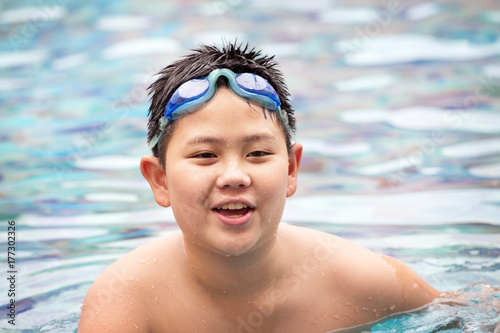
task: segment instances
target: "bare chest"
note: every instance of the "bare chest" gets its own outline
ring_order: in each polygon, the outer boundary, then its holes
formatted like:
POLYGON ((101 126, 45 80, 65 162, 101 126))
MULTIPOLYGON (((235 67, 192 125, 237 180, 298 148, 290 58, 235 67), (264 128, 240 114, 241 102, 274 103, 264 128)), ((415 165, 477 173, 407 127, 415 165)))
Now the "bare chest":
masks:
POLYGON ((365 320, 359 317, 359 309, 331 295, 325 297, 325 293, 318 289, 307 288, 302 290, 290 290, 276 289, 259 298, 242 299, 237 301, 232 300, 191 298, 186 295, 172 302, 172 297, 168 304, 159 303, 154 312, 155 323, 153 332, 242 332, 246 333, 273 332, 285 332, 289 333, 298 332, 324 333, 339 328, 343 328, 355 325, 365 320))

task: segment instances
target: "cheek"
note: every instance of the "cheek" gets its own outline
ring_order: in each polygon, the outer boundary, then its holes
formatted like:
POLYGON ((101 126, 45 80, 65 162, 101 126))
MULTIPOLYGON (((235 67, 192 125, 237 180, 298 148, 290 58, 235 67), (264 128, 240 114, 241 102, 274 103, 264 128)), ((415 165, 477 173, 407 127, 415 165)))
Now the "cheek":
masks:
POLYGON ((209 175, 201 173, 186 166, 178 165, 180 166, 167 175, 167 182, 169 189, 171 200, 173 206, 184 207, 190 208, 202 204, 206 201, 210 188, 210 179, 209 175))
POLYGON ((201 229, 203 218, 201 218, 203 215, 204 203, 207 197, 206 186, 203 186, 200 179, 194 175, 187 172, 182 173, 177 173, 174 179, 168 182, 171 187, 169 190, 171 194, 171 207, 177 224, 184 234, 197 235, 201 229))
POLYGON ((282 165, 277 165, 277 166, 265 172, 260 174, 261 184, 261 190, 270 195, 279 195, 284 197, 286 196, 287 178, 288 180, 287 173, 287 167, 282 165))

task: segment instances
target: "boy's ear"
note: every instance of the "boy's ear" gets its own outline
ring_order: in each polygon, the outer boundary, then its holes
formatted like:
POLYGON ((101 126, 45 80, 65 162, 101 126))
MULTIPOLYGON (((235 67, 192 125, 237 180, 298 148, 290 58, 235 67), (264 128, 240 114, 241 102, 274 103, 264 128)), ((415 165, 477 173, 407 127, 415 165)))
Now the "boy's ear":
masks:
POLYGON ((156 202, 161 206, 166 207, 170 207, 170 202, 168 189, 166 183, 166 177, 165 172, 157 158, 153 156, 142 156, 140 164, 140 169, 143 176, 148 182, 153 192, 156 202))
POLYGON ((290 197, 296 192, 297 186, 297 181, 300 164, 302 155, 303 147, 300 143, 295 143, 292 148, 292 152, 289 156, 288 177, 286 196, 290 197))

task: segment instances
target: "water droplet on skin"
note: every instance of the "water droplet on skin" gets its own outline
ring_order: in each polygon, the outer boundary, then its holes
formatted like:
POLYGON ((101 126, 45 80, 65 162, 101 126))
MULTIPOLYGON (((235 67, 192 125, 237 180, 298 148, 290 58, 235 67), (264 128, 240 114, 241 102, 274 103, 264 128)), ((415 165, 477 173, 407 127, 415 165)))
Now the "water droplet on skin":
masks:
POLYGON ((158 297, 155 297, 155 301, 158 301, 158 297))
POLYGON ((91 322, 90 325, 93 326, 93 322, 91 322))
POLYGON ((154 264, 157 264, 157 259, 155 257, 153 260, 154 264))
POLYGON ((153 284, 152 286, 153 290, 155 287, 153 284))
POLYGON ((395 309, 395 305, 391 305, 390 308, 390 310, 394 310, 395 309))
POLYGON ((135 324, 134 324, 137 330, 138 329, 140 328, 135 324))

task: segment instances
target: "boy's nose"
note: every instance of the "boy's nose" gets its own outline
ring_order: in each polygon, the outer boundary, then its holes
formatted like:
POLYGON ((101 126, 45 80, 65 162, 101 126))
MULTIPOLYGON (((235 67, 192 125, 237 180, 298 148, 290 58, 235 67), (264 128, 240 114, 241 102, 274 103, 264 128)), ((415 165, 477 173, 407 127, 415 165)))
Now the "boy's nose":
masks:
POLYGON ((220 188, 244 188, 249 186, 251 182, 250 176, 245 172, 237 162, 231 162, 224 166, 217 180, 217 186, 220 188))

